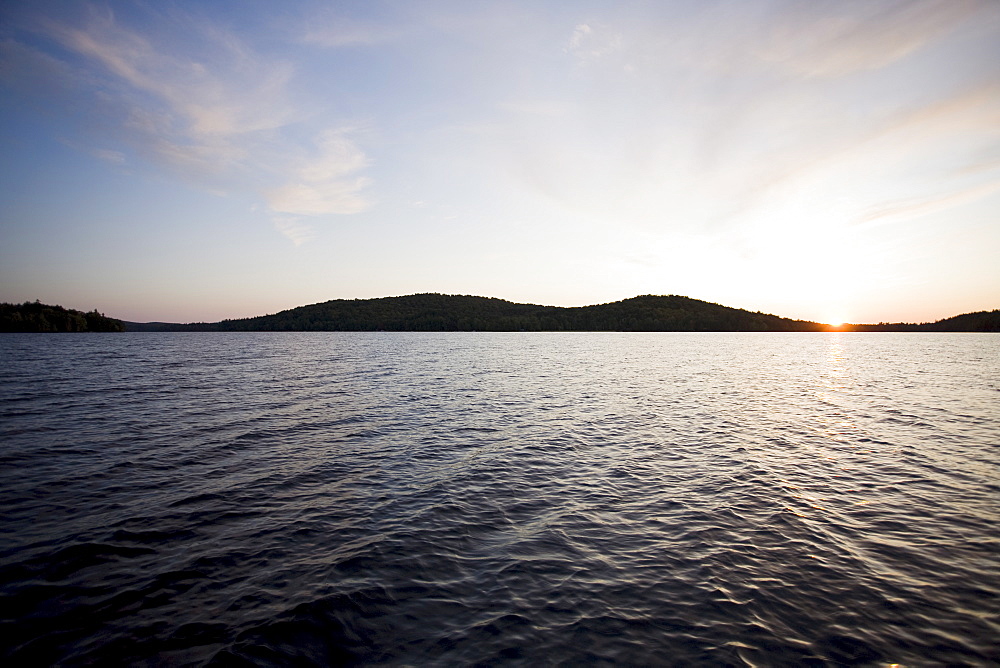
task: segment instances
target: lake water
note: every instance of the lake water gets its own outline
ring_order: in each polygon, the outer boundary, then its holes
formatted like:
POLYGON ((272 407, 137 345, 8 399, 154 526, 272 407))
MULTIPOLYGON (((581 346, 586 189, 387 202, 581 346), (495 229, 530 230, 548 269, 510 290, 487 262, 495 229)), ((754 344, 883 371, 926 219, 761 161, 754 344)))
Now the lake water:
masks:
POLYGON ((2 335, 0 345, 0 654, 6 665, 319 665, 353 663, 424 666, 480 664, 753 665, 998 665, 1000 655, 1000 334, 388 333, 129 333, 104 335, 2 335))

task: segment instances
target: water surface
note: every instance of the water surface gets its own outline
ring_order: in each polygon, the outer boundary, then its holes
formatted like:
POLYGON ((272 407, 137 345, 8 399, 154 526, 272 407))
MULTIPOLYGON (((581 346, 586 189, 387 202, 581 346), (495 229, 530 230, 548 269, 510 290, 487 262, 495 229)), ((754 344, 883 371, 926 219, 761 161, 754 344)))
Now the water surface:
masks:
POLYGON ((397 665, 516 664, 729 665, 1000 664, 1000 336, 967 334, 413 333, 134 333, 111 335, 3 335, 0 339, 0 653, 9 665, 53 664, 290 665, 359 663, 397 665))

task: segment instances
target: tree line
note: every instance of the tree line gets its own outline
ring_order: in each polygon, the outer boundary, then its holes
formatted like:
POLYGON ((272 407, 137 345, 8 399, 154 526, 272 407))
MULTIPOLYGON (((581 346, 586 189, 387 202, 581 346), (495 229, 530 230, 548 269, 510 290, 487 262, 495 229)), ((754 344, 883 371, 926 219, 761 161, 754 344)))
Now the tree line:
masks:
POLYGON ((1000 332, 1000 310, 967 313, 931 323, 848 324, 839 327, 734 308, 677 295, 645 295, 610 303, 579 307, 561 307, 516 303, 496 298, 430 293, 397 297, 327 301, 262 316, 211 323, 124 323, 94 310, 86 312, 35 302, 0 304, 0 332, 104 332, 137 331, 655 331, 726 332, 883 331, 900 332, 1000 332))
POLYGON ((848 325, 843 328, 852 331, 882 331, 905 332, 909 331, 918 332, 965 332, 1000 333, 1000 310, 967 313, 933 322, 917 324, 905 323, 885 323, 848 325))
POLYGON ((0 303, 0 332, 121 332, 126 330, 122 321, 105 316, 95 309, 90 312, 83 312, 56 305, 43 304, 37 301, 20 304, 0 303))
POLYGON ((646 295, 611 303, 580 307, 562 307, 515 303, 495 298, 430 293, 377 299, 335 300, 296 308, 269 315, 210 323, 194 323, 183 325, 161 323, 127 324, 128 329, 139 331, 706 331, 772 331, 776 332, 826 331, 827 325, 727 307, 686 297, 646 295))

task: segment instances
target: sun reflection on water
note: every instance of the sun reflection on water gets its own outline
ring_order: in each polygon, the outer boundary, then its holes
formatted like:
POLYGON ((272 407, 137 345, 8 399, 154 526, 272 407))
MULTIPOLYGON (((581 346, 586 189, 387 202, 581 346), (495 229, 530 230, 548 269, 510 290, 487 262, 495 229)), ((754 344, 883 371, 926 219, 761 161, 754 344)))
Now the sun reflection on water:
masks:
POLYGON ((843 333, 835 332, 830 334, 830 340, 825 367, 821 376, 824 382, 823 387, 830 392, 845 389, 848 372, 845 362, 845 352, 842 341, 843 333))
POLYGON ((821 402, 836 409, 824 415, 817 416, 820 426, 820 433, 829 438, 840 441, 856 432, 857 426, 848 416, 843 407, 846 399, 845 395, 851 384, 850 370, 847 364, 847 354, 844 344, 843 333, 831 333, 825 361, 819 374, 819 385, 816 395, 821 402))

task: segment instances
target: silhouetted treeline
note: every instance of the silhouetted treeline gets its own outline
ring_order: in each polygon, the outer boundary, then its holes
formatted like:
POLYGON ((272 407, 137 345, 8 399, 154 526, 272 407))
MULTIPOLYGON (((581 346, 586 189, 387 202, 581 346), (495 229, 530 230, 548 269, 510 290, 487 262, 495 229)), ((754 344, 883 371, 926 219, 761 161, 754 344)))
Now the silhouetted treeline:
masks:
POLYGON ((660 296, 648 295, 606 304, 580 307, 561 307, 514 303, 497 298, 435 294, 418 294, 409 296, 359 300, 336 300, 296 308, 271 315, 212 323, 195 323, 183 325, 164 323, 127 323, 127 329, 136 331, 527 331, 826 331, 826 325, 733 308, 680 296, 660 296))
POLYGON ((126 331, 122 321, 107 317, 95 310, 86 313, 56 305, 47 305, 37 301, 18 304, 0 303, 0 332, 117 332, 126 331))
POLYGON ((865 325, 857 324, 847 325, 841 329, 853 331, 879 331, 902 332, 908 331, 927 332, 972 332, 995 333, 1000 332, 1000 310, 991 310, 963 314, 930 323, 915 324, 905 323, 882 323, 865 325))

